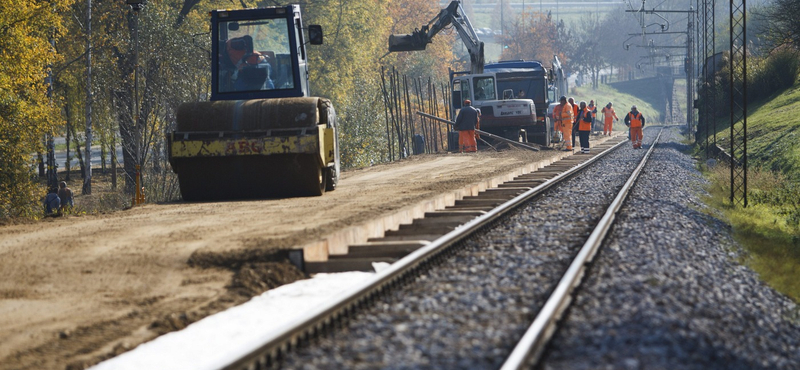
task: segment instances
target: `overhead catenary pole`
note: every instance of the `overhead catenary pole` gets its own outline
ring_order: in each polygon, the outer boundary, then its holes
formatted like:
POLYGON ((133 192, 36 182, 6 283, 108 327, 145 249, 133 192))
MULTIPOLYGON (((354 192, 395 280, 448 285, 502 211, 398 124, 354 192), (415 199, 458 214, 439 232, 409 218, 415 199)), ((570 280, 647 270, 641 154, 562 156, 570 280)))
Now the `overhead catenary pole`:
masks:
POLYGON ((730 0, 730 26, 729 30, 730 42, 729 56, 730 102, 730 169, 731 189, 730 200, 733 205, 741 204, 744 208, 748 206, 747 191, 747 51, 746 26, 746 0, 730 0))
POLYGON ((693 56, 694 48, 694 14, 693 9, 690 5, 690 12, 688 16, 687 33, 687 56, 684 65, 686 76, 686 89, 687 93, 686 108, 686 120, 687 134, 691 135, 693 131, 694 117, 694 109, 693 105, 694 95, 694 54, 693 56))

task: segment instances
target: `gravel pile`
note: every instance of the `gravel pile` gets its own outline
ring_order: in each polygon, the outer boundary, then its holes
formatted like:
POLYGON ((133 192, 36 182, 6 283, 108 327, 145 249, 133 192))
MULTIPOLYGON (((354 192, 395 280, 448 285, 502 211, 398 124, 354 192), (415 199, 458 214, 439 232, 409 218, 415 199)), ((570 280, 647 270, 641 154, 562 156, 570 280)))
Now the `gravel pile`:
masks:
MULTIPOLYGON (((489 230, 464 242, 459 253, 426 272, 413 283, 385 296, 372 306, 362 311, 343 327, 288 355, 282 368, 315 369, 345 368, 350 369, 496 369, 501 365, 543 304, 572 258, 645 151, 632 149, 626 144, 590 169, 496 224, 489 230)), ((615 301, 619 304, 634 304, 637 288, 613 285, 611 292, 627 295, 626 302, 619 302, 619 294, 609 298, 605 293, 593 299, 600 305, 615 301)), ((570 363, 570 354, 560 357, 554 352, 551 358, 553 368, 570 368, 584 362, 570 363)), ((616 312, 598 321, 603 324, 622 320, 616 312)), ((611 368, 633 364, 628 357, 610 364, 611 368)), ((636 212, 631 220, 648 221, 652 216, 636 212)), ((574 331, 588 335, 594 330, 581 326, 574 331)), ((604 349, 602 342, 596 350, 601 360, 604 349)), ((678 194, 669 198, 678 202, 686 196, 678 194)), ((714 237, 715 231, 709 230, 697 233, 714 237)), ((674 228, 686 229, 676 218, 674 228)), ((677 330, 670 326, 661 328, 661 332, 677 330)), ((586 363, 589 369, 601 363, 586 363)), ((708 306, 709 311, 724 313, 708 306)), ((641 211, 654 211, 650 206, 641 211)), ((664 234, 655 238, 671 238, 664 234)), ((680 355, 669 351, 668 356, 680 355)), ((626 270, 617 270, 621 276, 626 270)))
POLYGON ((622 211, 624 215, 612 231, 612 236, 600 252, 566 320, 557 333, 545 358, 545 369, 800 369, 800 322, 796 305, 761 282, 755 273, 735 262, 743 257, 733 242, 728 225, 706 214, 698 198, 703 192, 704 181, 695 169, 695 162, 685 154, 677 128, 664 131, 660 144, 622 211))

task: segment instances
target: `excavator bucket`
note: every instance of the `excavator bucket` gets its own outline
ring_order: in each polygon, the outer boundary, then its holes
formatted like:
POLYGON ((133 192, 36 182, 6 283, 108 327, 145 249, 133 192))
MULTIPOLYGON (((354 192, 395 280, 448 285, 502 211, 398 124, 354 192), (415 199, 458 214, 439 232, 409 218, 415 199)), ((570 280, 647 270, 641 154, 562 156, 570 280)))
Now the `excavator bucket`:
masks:
POLYGON ((389 36, 389 52, 414 51, 426 50, 427 43, 420 38, 417 34, 393 34, 389 36))

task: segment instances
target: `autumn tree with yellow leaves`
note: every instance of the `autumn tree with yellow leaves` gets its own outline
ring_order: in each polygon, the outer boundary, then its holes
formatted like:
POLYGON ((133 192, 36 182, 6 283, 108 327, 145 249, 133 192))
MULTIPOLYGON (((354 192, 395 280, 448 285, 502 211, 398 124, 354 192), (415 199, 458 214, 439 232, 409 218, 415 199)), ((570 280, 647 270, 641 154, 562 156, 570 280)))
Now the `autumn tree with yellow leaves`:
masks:
POLYGON ((61 122, 58 106, 48 95, 48 86, 46 82, 50 66, 57 62, 58 57, 50 41, 63 32, 61 15, 72 3, 68 0, 37 1, 33 0, 1 0, 0 5, 0 218, 15 217, 36 217, 42 210, 40 199, 45 195, 45 190, 36 180, 34 153, 44 151, 43 139, 46 134, 52 133, 61 122))
POLYGON ((528 12, 521 15, 505 28, 506 33, 503 37, 503 43, 508 47, 503 50, 501 60, 514 60, 519 59, 543 61, 547 63, 553 60, 553 56, 557 55, 562 63, 568 67, 572 49, 573 39, 571 32, 566 28, 563 22, 556 22, 550 13, 528 12))

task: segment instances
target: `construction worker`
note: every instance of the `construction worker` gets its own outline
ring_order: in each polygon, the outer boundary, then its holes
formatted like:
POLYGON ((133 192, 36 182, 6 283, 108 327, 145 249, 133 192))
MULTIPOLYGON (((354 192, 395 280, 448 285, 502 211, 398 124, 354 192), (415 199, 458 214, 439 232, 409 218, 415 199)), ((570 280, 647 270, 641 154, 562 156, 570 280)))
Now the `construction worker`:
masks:
POLYGON ((562 132, 563 138, 566 146, 565 151, 573 151, 572 142, 572 126, 574 119, 574 111, 572 105, 570 104, 565 96, 560 96, 560 105, 554 108, 554 117, 560 125, 560 129, 562 132))
POLYGON ((641 149, 642 147, 643 132, 642 130, 645 125, 645 120, 644 116, 640 113, 635 105, 633 105, 630 112, 626 116, 624 120, 625 124, 630 128, 630 132, 632 144, 634 149, 641 149))
POLYGON ((611 102, 609 102, 601 111, 604 117, 604 121, 603 134, 610 136, 613 128, 613 120, 619 121, 619 119, 616 115, 611 102))
POLYGON ((559 142, 563 143, 563 137, 561 125, 561 111, 563 105, 559 104, 554 107, 550 118, 553 123, 554 133, 554 142, 559 142), (561 135, 560 139, 558 140, 555 139, 561 135))
POLYGON ((585 154, 589 154, 589 137, 591 132, 592 126, 592 111, 588 107, 585 101, 581 101, 578 115, 576 119, 577 125, 577 129, 580 139, 581 153, 585 154))
POLYGON ((576 116, 577 117, 579 109, 578 104, 575 102, 573 97, 569 97, 568 99, 568 103, 572 106, 573 110, 573 120, 576 116))
POLYGON ((594 131, 597 111, 594 100, 590 100, 589 105, 588 103, 587 108, 591 113, 591 131, 594 131))
POLYGON ((459 151, 463 153, 466 152, 477 152, 477 145, 475 131, 479 118, 479 111, 475 108, 471 106, 471 101, 467 98, 457 116, 454 127, 459 133, 459 151))
POLYGON ((568 102, 572 105, 573 109, 573 121, 571 124, 572 128, 571 129, 571 141, 572 143, 576 143, 577 130, 577 119, 579 112, 579 107, 572 97, 568 98, 568 102))

